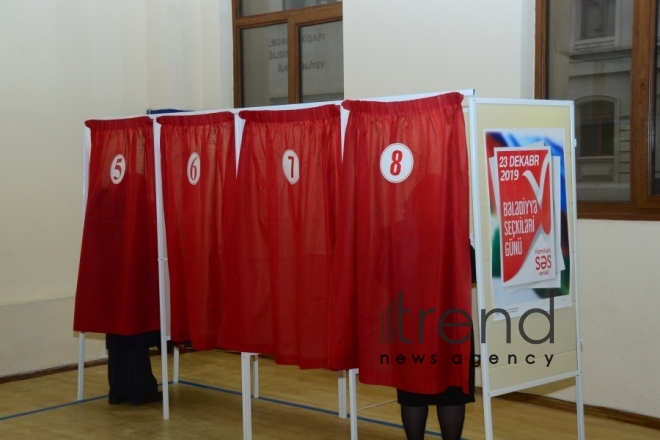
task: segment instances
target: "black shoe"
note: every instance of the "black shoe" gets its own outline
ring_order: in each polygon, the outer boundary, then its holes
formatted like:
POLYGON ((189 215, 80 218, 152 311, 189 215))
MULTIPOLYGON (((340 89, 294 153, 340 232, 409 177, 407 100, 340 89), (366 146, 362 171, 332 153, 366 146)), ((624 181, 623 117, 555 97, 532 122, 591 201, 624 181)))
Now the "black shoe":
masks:
POLYGON ((143 400, 137 401, 131 401, 131 405, 133 406, 137 406, 150 403, 162 401, 163 400, 163 396, 161 391, 159 391, 154 394, 148 398, 143 400))
POLYGON ((120 404, 128 400, 128 398, 126 397, 109 397, 108 402, 111 405, 115 405, 120 404))

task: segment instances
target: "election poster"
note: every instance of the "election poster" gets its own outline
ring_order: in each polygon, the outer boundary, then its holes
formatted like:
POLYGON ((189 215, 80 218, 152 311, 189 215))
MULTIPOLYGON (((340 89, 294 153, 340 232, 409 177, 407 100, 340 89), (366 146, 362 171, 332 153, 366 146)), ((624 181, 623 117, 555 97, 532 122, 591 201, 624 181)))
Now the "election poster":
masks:
POLYGON ((564 155, 564 129, 543 129, 497 130, 486 130, 485 134, 491 218, 493 307, 504 309, 511 316, 519 316, 533 308, 547 308, 547 298, 554 298, 554 308, 569 307, 571 303, 569 287, 570 257, 567 223, 567 208, 566 177, 564 155))

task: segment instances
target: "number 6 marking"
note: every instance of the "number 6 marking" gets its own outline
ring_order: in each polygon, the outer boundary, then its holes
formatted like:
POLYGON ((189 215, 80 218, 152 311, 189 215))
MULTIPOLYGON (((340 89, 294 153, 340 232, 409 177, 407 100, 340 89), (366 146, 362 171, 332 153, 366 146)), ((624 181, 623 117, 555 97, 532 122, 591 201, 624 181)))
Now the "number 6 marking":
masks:
POLYGON ((300 162, 298 157, 295 151, 289 149, 285 151, 282 157, 282 167, 285 178, 293 185, 299 180, 300 172, 300 162))
POLYGON ((110 166, 110 179, 113 184, 119 184, 123 179, 125 174, 126 168, 126 160, 122 154, 117 154, 113 159, 110 166))
POLYGON ((190 156, 188 161, 187 168, 187 175, 189 182, 193 185, 197 184, 200 178, 201 172, 201 159, 197 152, 193 152, 190 156))
POLYGON ((394 143, 385 148, 382 153, 380 159, 380 167, 381 173, 386 180, 393 183, 399 183, 408 178, 412 171, 414 163, 414 159, 411 151, 406 145, 399 143, 394 143))

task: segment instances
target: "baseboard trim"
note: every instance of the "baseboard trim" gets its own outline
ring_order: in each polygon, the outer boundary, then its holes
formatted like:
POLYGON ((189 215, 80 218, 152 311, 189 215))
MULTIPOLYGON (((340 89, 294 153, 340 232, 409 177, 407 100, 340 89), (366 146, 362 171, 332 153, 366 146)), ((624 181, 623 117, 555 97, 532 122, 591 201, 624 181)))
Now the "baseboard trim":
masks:
MULTIPOLYGON (((660 418, 657 418, 615 409, 584 404, 584 414, 592 416, 610 419, 618 421, 660 430, 660 418)), ((496 397, 502 399, 541 406, 543 407, 563 410, 575 413, 577 411, 575 402, 566 401, 550 397, 536 395, 519 392, 515 392, 496 397)))
MULTIPOLYGON (((66 372, 78 369, 78 364, 71 364, 58 367, 26 373, 22 373, 1 377, 0 378, 0 384, 16 381, 20 381, 59 373, 66 372)), ((102 359, 85 362, 85 368, 98 366, 107 364, 107 359, 102 359)))
MULTIPOLYGON (((0 384, 16 381, 20 381, 59 373, 66 372, 78 369, 78 363, 66 365, 27 373, 21 373, 0 377, 0 384)), ((96 366, 107 365, 107 358, 85 362, 84 368, 94 367, 96 366)), ((154 348, 150 349, 150 356, 160 355, 160 351, 154 348)), ((182 349, 181 353, 192 350, 182 349)), ((170 349, 167 353, 171 353, 170 349)))

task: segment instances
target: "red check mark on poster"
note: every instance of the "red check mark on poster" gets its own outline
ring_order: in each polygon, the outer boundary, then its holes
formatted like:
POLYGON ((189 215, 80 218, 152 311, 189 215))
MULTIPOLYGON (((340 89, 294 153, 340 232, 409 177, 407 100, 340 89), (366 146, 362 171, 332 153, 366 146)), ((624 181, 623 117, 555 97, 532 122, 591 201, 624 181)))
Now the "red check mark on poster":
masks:
POLYGON ((550 164, 550 156, 549 154, 545 157, 540 177, 541 185, 539 186, 533 174, 530 170, 526 170, 522 175, 527 178, 534 193, 538 203, 541 208, 543 207, 544 189, 545 184, 546 180, 545 178, 550 164))

